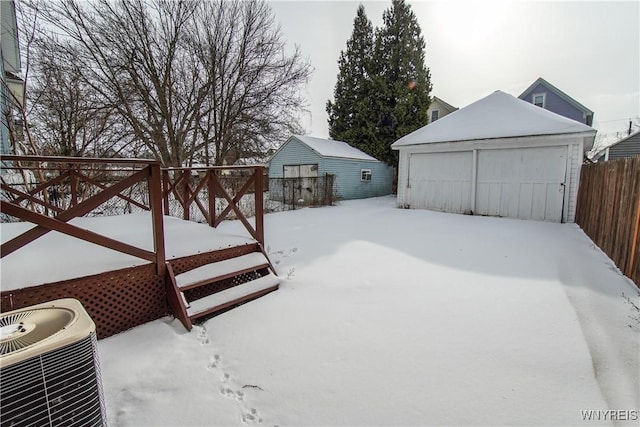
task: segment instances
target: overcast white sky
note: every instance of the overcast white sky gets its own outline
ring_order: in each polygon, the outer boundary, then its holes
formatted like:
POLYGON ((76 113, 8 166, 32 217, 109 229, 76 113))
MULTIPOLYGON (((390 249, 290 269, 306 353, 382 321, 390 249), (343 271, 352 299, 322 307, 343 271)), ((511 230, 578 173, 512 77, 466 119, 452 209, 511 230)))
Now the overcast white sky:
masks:
MULTIPOLYGON (((499 89, 518 97, 537 77, 542 77, 587 107, 594 111, 594 127, 614 137, 615 131, 624 132, 631 118, 640 126, 640 1, 614 2, 488 1, 423 1, 409 1, 418 19, 426 44, 426 64, 431 72, 434 95, 457 107, 463 107, 499 89)), ((326 102, 331 99, 338 71, 337 60, 353 30, 353 24, 359 1, 270 1, 271 7, 289 45, 297 44, 316 70, 307 87, 310 112, 303 121, 308 133, 315 136, 328 137, 326 102)), ((392 0, 380 1, 362 1, 368 17, 376 28, 382 26, 382 12, 390 7, 392 0)))

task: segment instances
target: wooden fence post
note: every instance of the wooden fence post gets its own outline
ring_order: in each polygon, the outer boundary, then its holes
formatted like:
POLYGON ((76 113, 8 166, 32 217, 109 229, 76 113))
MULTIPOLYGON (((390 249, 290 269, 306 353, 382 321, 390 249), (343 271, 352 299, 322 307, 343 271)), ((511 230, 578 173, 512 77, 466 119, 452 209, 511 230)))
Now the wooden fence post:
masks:
POLYGON ((152 217, 152 223, 154 250, 156 257, 156 272, 158 276, 164 277, 166 268, 166 260, 164 236, 162 196, 162 185, 160 163, 147 166, 149 169, 148 186, 149 194, 149 201, 152 217))
POLYGON ((191 172, 189 168, 182 171, 183 179, 183 193, 182 197, 183 201, 182 205, 183 205, 183 220, 189 220, 190 218, 190 176, 191 172))
POLYGON ((170 175, 168 170, 162 170, 162 195, 164 210, 164 215, 170 215, 169 195, 171 183, 170 179, 170 175))
POLYGON ((209 226, 214 227, 216 216, 216 202, 217 192, 213 175, 215 174, 215 170, 209 169, 206 174, 207 184, 208 199, 209 219, 209 226))
POLYGON ((636 209, 635 224, 633 233, 633 237, 631 241, 631 252, 628 265, 627 271, 626 273, 627 277, 632 278, 634 277, 635 258, 636 258, 639 234, 640 234, 640 194, 637 198, 636 209))
POLYGON ((264 167, 256 167, 254 170, 254 185, 255 207, 255 222, 257 239, 261 246, 264 246, 264 205, 263 207, 264 199, 264 167))
POLYGON ((69 170, 70 187, 71 199, 71 206, 76 206, 78 203, 78 194, 77 177, 75 168, 70 167, 69 170))

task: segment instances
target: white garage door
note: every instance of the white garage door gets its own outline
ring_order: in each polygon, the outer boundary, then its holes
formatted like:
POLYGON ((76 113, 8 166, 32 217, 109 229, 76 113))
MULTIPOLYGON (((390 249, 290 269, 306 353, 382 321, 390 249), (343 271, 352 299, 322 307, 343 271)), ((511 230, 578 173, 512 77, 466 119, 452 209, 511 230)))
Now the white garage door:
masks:
POLYGON ((456 213, 468 213, 471 209, 471 193, 473 152, 463 152, 432 153, 424 154, 411 154, 409 161, 409 188, 410 199, 409 203, 412 208, 425 209, 456 213))
POLYGON ((561 147, 546 147, 488 150, 478 150, 478 167, 476 199, 476 214, 558 222, 562 220, 567 147, 561 147))

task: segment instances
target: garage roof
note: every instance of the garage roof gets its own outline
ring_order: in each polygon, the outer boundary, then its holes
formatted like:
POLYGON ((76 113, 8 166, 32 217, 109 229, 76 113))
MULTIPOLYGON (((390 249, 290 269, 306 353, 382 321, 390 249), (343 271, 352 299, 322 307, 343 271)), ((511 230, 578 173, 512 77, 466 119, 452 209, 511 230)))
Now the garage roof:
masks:
POLYGON ((312 149, 322 156, 372 161, 378 161, 378 160, 356 148, 351 146, 345 142, 308 136, 294 135, 293 138, 295 138, 312 149))
POLYGON ((502 138, 580 133, 595 134, 596 130, 584 124, 564 117, 519 99, 501 91, 496 92, 413 132, 401 138, 391 145, 393 149, 403 146, 431 143, 502 138))

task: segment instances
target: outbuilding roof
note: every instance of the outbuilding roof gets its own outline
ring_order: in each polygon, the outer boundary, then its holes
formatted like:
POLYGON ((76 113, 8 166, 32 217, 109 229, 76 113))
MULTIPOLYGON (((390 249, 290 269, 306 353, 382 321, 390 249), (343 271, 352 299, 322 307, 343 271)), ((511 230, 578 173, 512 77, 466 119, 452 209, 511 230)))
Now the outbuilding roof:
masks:
POLYGON ((373 161, 378 161, 378 160, 356 148, 351 146, 345 142, 308 136, 297 135, 293 135, 292 138, 295 138, 319 154, 324 157, 330 157, 351 159, 373 161))
POLYGON ((584 124, 564 117, 534 105, 501 91, 497 91, 403 137, 392 144, 392 148, 397 149, 402 146, 444 142, 477 140, 516 137, 582 133, 595 135, 596 130, 584 124))
POLYGON ((607 150, 619 144, 624 143, 632 139, 636 139, 639 147, 640 147, 640 139, 636 138, 640 135, 640 130, 628 135, 605 147, 601 149, 601 150, 594 154, 592 158, 598 160, 605 156, 607 150))

